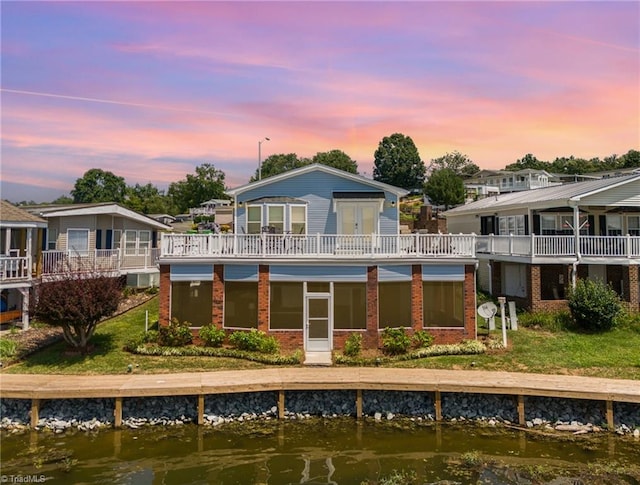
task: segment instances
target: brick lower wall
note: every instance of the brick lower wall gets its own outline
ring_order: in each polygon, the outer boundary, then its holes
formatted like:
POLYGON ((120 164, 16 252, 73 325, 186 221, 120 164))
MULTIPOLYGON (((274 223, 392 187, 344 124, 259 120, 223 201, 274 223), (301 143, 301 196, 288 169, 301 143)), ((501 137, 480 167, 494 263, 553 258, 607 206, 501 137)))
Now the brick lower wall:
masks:
MULTIPOLYGON (((465 339, 476 339, 476 314, 475 269, 473 265, 466 265, 464 285, 464 320, 465 324, 463 328, 447 328, 427 329, 435 338, 434 343, 440 344, 455 343, 465 339)), ((268 265, 258 265, 258 329, 276 337, 283 349, 303 348, 303 331, 269 331, 269 292, 270 282, 268 265)), ((378 326, 378 266, 369 266, 367 270, 366 290, 367 294, 367 307, 366 330, 356 332, 363 334, 363 348, 379 348, 381 344, 378 326)), ((410 334, 423 329, 423 319, 422 310, 423 306, 422 275, 421 265, 412 265, 411 297, 412 307, 411 311, 412 327, 409 331, 410 334)), ((224 265, 215 265, 214 269, 212 291, 212 323, 222 329, 224 314, 224 265)), ((160 288, 159 297, 160 301, 159 320, 161 325, 167 325, 170 320, 170 300, 171 294, 170 265, 160 265, 160 288)), ((334 331, 333 340, 335 349, 342 349, 346 340, 353 331, 334 331)))

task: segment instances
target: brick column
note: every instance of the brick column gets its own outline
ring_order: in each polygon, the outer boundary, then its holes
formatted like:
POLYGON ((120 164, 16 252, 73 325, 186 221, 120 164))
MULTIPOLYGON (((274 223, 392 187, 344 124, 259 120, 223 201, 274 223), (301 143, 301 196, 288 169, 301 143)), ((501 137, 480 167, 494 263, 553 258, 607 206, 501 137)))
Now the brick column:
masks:
POLYGON ((527 276, 529 280, 529 287, 530 289, 528 298, 529 306, 529 310, 536 311, 540 309, 541 303, 541 292, 540 269, 540 265, 528 265, 527 276))
POLYGON ((633 265, 628 267, 628 282, 629 302, 632 309, 636 311, 640 311, 640 265, 633 265))
POLYGON ((214 267, 212 291, 212 322, 215 327, 222 328, 223 326, 224 298, 224 265, 215 264, 214 267))
POLYGON ((463 339, 477 339, 476 304, 475 271, 475 265, 465 265, 464 296, 464 332, 463 339))
POLYGON ((170 265, 160 265, 159 288, 159 325, 168 325, 170 321, 170 298, 171 292, 170 269, 170 265))
POLYGON ((258 330, 268 332, 269 328, 269 265, 259 265, 258 270, 258 330))
POLYGON ((365 348, 377 348, 378 344, 378 270, 377 266, 371 266, 367 268, 367 281, 366 285, 367 299, 367 328, 364 345, 365 348))
POLYGON ((413 331, 416 332, 423 329, 423 302, 422 279, 422 265, 412 265, 411 301, 411 319, 413 331))

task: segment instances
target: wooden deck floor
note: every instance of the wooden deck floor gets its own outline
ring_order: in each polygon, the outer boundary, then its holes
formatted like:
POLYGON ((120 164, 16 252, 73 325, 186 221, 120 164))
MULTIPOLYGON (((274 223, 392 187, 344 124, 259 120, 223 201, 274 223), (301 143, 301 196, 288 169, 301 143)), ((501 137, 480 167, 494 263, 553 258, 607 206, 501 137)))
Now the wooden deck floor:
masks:
POLYGON ((358 418, 362 413, 362 390, 405 391, 426 391, 435 393, 436 415, 439 420, 441 393, 466 393, 511 395, 517 398, 518 413, 522 425, 524 420, 524 396, 538 396, 571 399, 586 399, 606 402, 607 420, 613 429, 613 402, 640 403, 640 381, 573 376, 497 372, 380 368, 276 368, 270 369, 171 374, 77 375, 21 375, 0 373, 0 396, 4 399, 32 399, 31 424, 37 421, 40 400, 71 398, 115 398, 116 427, 121 422, 122 398, 161 396, 198 396, 199 423, 203 412, 205 395, 213 394, 270 391, 279 391, 279 414, 283 416, 286 391, 305 390, 356 390, 358 403, 358 418))

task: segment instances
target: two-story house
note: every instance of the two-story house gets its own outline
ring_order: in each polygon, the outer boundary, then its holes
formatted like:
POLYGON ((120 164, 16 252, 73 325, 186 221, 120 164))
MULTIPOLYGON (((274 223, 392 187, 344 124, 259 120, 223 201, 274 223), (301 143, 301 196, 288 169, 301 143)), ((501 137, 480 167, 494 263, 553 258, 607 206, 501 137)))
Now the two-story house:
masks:
POLYGON ((325 352, 342 345, 350 333, 361 332, 365 347, 377 348, 379 332, 386 327, 403 327, 413 331, 425 329, 435 335, 438 342, 452 342, 475 337, 475 264, 473 236, 399 233, 399 199, 408 193, 402 189, 323 165, 313 164, 229 190, 227 194, 234 199, 234 232, 227 234, 162 234, 160 258, 160 324, 166 324, 173 318, 188 322, 195 329, 210 323, 229 331, 259 329, 277 337, 285 347, 325 352))
POLYGON ((498 195, 449 210, 445 214, 449 231, 453 233, 477 233, 476 255, 479 261, 478 278, 480 287, 494 295, 505 295, 519 302, 521 306, 534 310, 565 308, 568 290, 577 278, 596 279, 610 284, 631 308, 640 310, 640 174, 606 178, 527 191, 498 195))

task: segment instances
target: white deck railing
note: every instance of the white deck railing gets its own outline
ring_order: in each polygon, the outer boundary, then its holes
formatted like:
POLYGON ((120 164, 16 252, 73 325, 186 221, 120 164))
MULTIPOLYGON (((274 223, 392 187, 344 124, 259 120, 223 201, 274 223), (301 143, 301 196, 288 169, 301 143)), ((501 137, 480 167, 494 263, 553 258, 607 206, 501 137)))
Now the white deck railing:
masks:
POLYGON ((391 257, 396 256, 475 257, 475 235, 426 234, 394 235, 329 235, 325 234, 305 235, 271 234, 161 234, 161 257, 207 257, 212 256, 224 258, 254 257, 311 258, 322 256, 329 256, 339 258, 348 258, 356 256, 391 257))
MULTIPOLYGON (((490 235, 488 236, 477 236, 477 244, 476 249, 477 253, 502 255, 525 256, 533 257, 538 256, 577 257, 576 244, 576 238, 571 235, 558 235, 498 236, 490 235)), ((592 257, 609 257, 640 258, 640 236, 628 236, 580 236, 578 240, 578 248, 581 256, 592 257)))
POLYGON ((80 252, 76 251, 43 251, 42 256, 42 276, 59 275, 70 273, 104 273, 117 274, 133 270, 152 268, 156 266, 158 249, 146 249, 129 253, 123 249, 113 249, 109 250, 96 250, 80 252))
POLYGON ((31 275, 29 268, 29 257, 15 257, 2 255, 0 258, 0 281, 5 282, 24 280, 30 279, 31 275))

